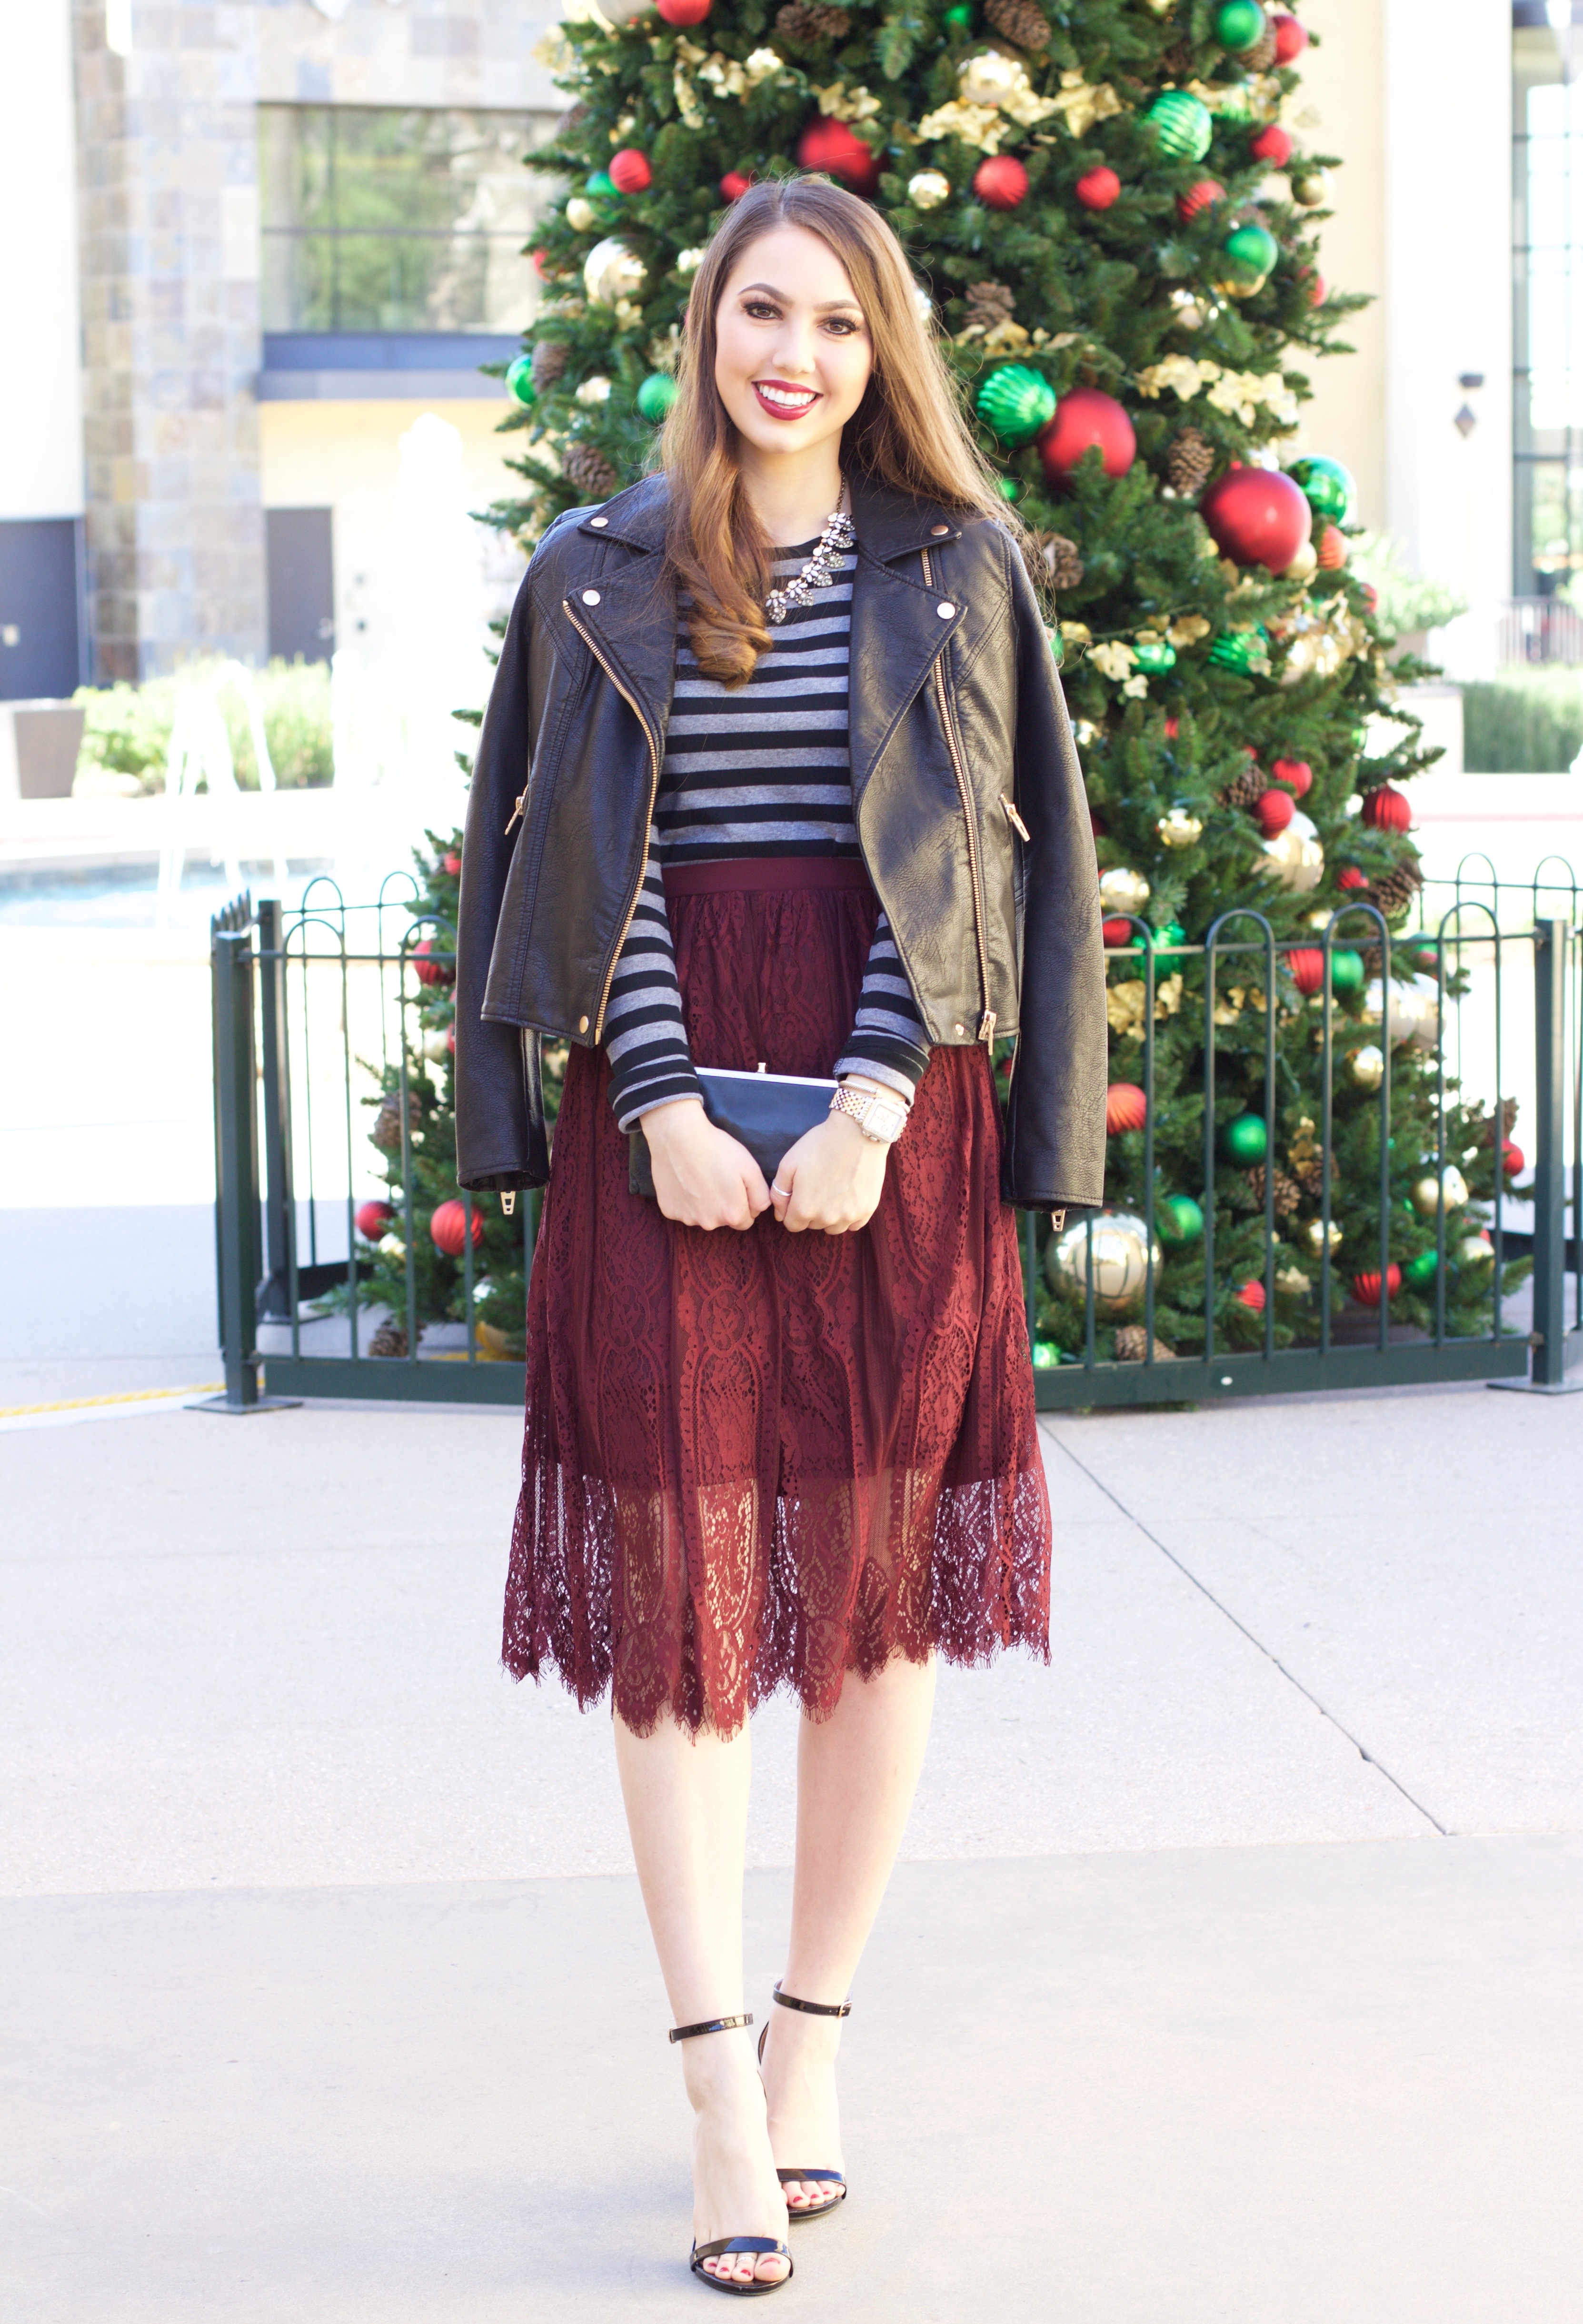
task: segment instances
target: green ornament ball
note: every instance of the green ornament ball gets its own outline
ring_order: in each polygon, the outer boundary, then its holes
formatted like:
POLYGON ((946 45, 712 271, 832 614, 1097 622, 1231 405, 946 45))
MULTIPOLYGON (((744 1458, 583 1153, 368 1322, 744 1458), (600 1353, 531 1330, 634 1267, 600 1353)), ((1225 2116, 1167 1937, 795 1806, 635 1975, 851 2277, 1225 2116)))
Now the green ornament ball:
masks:
POLYGON ((1003 475, 998 480, 1000 493, 1009 502, 1014 502, 1020 495, 1023 488, 1020 480, 1014 477, 1003 475))
POLYGON ((1250 630, 1223 632, 1211 641, 1208 659, 1217 666, 1240 675, 1254 674, 1268 664, 1268 632, 1261 625, 1250 630))
POLYGON ((507 368, 505 377, 507 390, 523 406, 532 407, 537 400, 532 376, 532 355, 529 351, 515 357, 507 368))
POLYGON ((1008 445, 1020 445, 1032 439, 1055 415, 1057 399, 1053 387, 1043 374, 1027 365, 1008 363, 998 365, 982 380, 974 400, 978 415, 1008 445))
POLYGON ((1041 1340, 1034 1342, 1032 1353, 1032 1361, 1035 1369, 1053 1369, 1059 1367, 1061 1360, 1061 1351, 1056 1343, 1041 1340))
POLYGON ((1184 1194, 1166 1196, 1157 1207, 1155 1223, 1160 1239, 1168 1245, 1181 1246, 1198 1240, 1204 1231, 1204 1215, 1201 1207, 1194 1199, 1184 1194))
POLYGON ((1216 38, 1221 47, 1235 53, 1255 48, 1264 37, 1266 27, 1264 11, 1256 0, 1227 0, 1216 17, 1216 38))
POLYGON ((1158 951, 1177 951, 1184 948, 1187 941, 1184 929, 1180 923, 1173 921, 1154 932, 1154 946, 1158 951))
POLYGON ((973 10, 969 5, 955 5, 943 11, 943 22, 953 26, 970 30, 973 21, 973 10))
POLYGON ((1289 472, 1309 502, 1316 520, 1343 526, 1352 521, 1356 494, 1356 484, 1349 471, 1338 461, 1321 456, 1310 456, 1293 463, 1289 472))
POLYGON ((1432 1281, 1439 1270, 1439 1257, 1436 1250, 1431 1248, 1418 1254, 1406 1264, 1404 1272, 1409 1281, 1421 1284, 1432 1281))
POLYGON ((1226 1124, 1221 1133, 1222 1151, 1227 1160, 1245 1167, 1264 1161, 1268 1149, 1268 1130, 1264 1118, 1251 1113, 1245 1113, 1235 1118, 1226 1124))
POLYGON ((598 197, 615 197, 618 191, 607 171, 599 170, 589 174, 585 182, 585 190, 588 194, 598 197))
POLYGON ((638 388, 635 400, 637 410, 644 420, 656 423, 663 420, 677 399, 679 389, 674 378, 663 373, 652 373, 644 378, 638 388))
POLYGON ((1362 990, 1365 981, 1364 961, 1361 954, 1354 950, 1334 949, 1331 955, 1331 975, 1332 990, 1337 992, 1353 992, 1362 990))
POLYGON ((1227 255, 1237 268, 1262 277, 1267 275, 1279 258, 1279 244, 1264 226, 1250 222, 1238 226, 1227 237, 1224 247, 1227 255))
POLYGON ((1213 119, 1207 106, 1185 90, 1162 91, 1151 106, 1144 119, 1153 126, 1159 150, 1169 158, 1199 161, 1208 152, 1213 134, 1213 119))
POLYGON ((1135 669, 1147 675, 1162 675, 1174 667, 1177 659, 1176 650, 1167 641, 1138 642, 1133 649, 1135 669))

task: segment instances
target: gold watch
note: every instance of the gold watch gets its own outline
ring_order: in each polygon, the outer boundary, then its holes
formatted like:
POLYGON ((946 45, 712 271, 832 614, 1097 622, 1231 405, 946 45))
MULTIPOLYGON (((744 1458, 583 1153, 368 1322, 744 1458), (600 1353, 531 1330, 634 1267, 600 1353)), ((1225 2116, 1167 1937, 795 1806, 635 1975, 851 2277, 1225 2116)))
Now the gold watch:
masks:
POLYGON ((856 1121, 862 1134, 874 1142, 888 1145, 899 1139, 907 1125, 908 1111, 902 1100, 889 1091, 858 1092, 843 1082, 830 1101, 830 1113, 845 1113, 856 1121))

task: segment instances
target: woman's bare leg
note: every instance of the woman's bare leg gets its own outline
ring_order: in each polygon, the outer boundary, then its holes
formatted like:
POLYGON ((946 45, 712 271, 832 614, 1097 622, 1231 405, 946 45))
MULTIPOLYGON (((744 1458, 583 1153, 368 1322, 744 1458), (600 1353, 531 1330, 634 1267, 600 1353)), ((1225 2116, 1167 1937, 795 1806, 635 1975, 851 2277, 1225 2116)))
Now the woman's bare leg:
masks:
MULTIPOLYGON (((796 1857, 791 1940, 782 1983, 787 1993, 810 2001, 838 2004, 846 1998, 892 1870, 922 1766, 934 1698, 935 1663, 913 1664, 897 1656, 870 1683, 848 1675, 834 1714, 822 1721, 801 1721, 796 1857)), ((841 2022, 771 2006, 764 2064, 773 2153, 780 2167, 838 2168, 843 2161, 833 2072, 841 2022)), ((787 2185, 790 2209, 818 2208, 830 2200, 829 2185, 806 2181, 787 2185)))
MULTIPOLYGON (((742 1900, 750 1765, 747 1725, 727 1741, 704 1731, 696 1737, 667 1719, 646 1738, 635 1735, 616 1716, 616 1759, 640 1884, 676 2025, 743 2012, 742 1900)), ((694 2237, 700 2244, 743 2234, 785 2237, 786 2210, 772 2162, 764 2092, 754 2070, 754 2032, 739 2028, 677 2044, 690 2100, 694 2107, 694 2237)), ((712 2272, 744 2282, 780 2280, 788 2271, 784 2258, 747 2254, 705 2264, 712 2272)))

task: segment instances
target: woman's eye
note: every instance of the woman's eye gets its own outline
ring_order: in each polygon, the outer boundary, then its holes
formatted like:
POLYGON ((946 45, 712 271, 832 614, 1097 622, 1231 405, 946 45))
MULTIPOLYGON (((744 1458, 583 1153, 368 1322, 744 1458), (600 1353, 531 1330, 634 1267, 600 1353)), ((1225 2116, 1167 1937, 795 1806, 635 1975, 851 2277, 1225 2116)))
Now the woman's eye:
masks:
POLYGON ((770 301, 755 300, 748 303, 744 310, 751 319, 775 319, 779 311, 770 301))
POLYGON ((835 336, 848 337, 854 335, 860 327, 853 319, 845 318, 831 318, 827 327, 835 336))

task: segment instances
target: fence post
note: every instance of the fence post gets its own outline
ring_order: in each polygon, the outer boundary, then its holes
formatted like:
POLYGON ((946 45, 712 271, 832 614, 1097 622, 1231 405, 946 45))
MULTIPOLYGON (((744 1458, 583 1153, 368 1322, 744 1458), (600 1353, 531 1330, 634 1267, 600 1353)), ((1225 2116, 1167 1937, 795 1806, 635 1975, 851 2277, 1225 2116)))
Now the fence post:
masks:
POLYGON ((282 911, 279 899, 264 898, 258 906, 260 997, 264 1134, 264 1265, 269 1275, 278 1274, 286 1287, 288 1313, 290 1308, 292 1221, 291 1207, 286 1102, 289 1082, 286 1055, 285 967, 282 951, 282 911))
POLYGON ((211 980, 214 1025, 217 1240, 221 1343, 226 1392, 190 1408, 244 1415, 301 1400, 259 1397, 256 1305, 261 1249, 254 993, 254 950, 250 913, 240 927, 230 923, 243 916, 227 911, 211 931, 211 980))
MULTIPOLYGON (((1583 1392, 1583 1376, 1569 1383, 1566 1380, 1565 1235, 1566 1037, 1566 991, 1571 931, 1566 919, 1537 919, 1534 925, 1536 1077, 1533 1262, 1533 1323, 1531 1379, 1492 1382, 1489 1386, 1551 1394, 1583 1392)), ((1503 1130, 1498 1096, 1494 1129, 1497 1185, 1502 1166, 1503 1130)))

